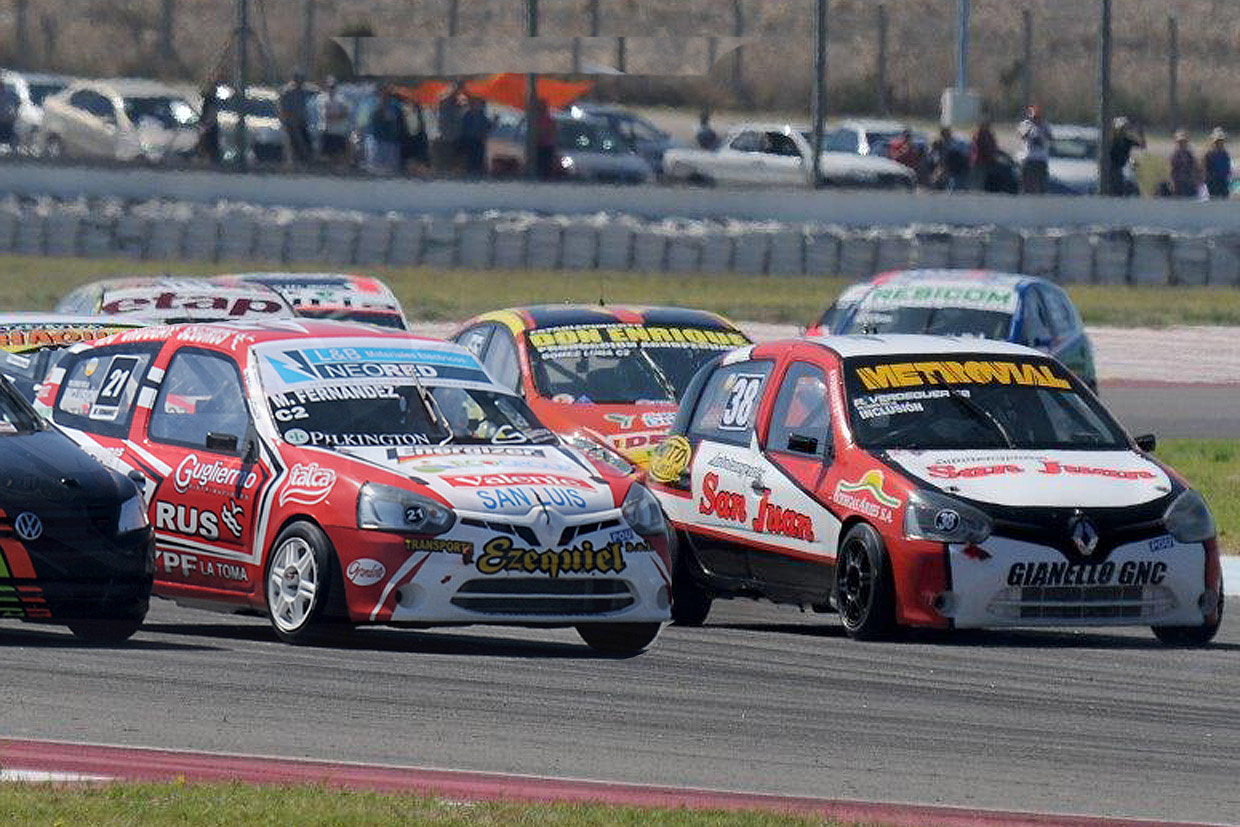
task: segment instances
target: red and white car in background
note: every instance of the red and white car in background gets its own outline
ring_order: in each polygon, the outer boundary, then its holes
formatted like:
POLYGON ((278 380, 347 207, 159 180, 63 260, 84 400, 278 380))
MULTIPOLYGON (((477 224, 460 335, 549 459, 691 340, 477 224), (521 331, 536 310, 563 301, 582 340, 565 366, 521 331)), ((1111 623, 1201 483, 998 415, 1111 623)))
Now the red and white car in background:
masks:
POLYGON ((218 276, 211 279, 214 284, 235 287, 253 285, 272 290, 291 306, 295 314, 302 317, 360 322, 396 329, 408 329, 409 325, 399 301, 390 288, 378 278, 356 275, 324 273, 276 272, 255 272, 218 276))
POLYGON ((650 644, 669 615, 670 575, 665 524, 656 500, 637 479, 564 444, 540 424, 519 397, 495 384, 472 353, 452 344, 338 322, 291 319, 278 322, 166 326, 134 330, 71 349, 45 382, 40 397, 57 426, 111 468, 142 473, 158 550, 156 594, 193 606, 266 612, 279 638, 309 643, 337 624, 492 624, 576 627, 588 645, 604 651, 635 652, 650 644))
POLYGON ((882 638, 900 627, 951 628, 1148 625, 1164 643, 1187 645, 1208 643, 1219 627, 1223 609, 1222 579, 1213 518, 1202 497, 1152 456, 1153 437, 1130 438, 1079 379, 1053 358, 1024 346, 973 339, 891 335, 823 337, 766 344, 735 350, 699 373, 686 395, 670 437, 657 448, 649 471, 653 489, 675 529, 673 618, 684 624, 702 623, 715 597, 751 596, 839 612, 848 635, 862 639, 882 638))
POLYGON ((203 278, 161 276, 107 279, 84 284, 62 297, 55 307, 57 313, 81 316, 98 315, 119 317, 145 324, 167 324, 221 321, 248 321, 294 317, 294 311, 291 305, 275 291, 263 285, 246 283, 218 284, 203 278))

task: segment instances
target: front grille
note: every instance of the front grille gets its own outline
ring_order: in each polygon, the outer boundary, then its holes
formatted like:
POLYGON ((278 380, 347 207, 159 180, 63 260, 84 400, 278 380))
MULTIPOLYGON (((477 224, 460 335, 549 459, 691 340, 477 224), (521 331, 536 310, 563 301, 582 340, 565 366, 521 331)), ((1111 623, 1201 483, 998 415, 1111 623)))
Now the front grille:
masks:
POLYGON ((636 599, 628 583, 624 581, 611 579, 577 579, 505 578, 501 579, 474 579, 463 584, 450 601, 454 606, 473 612, 492 615, 533 615, 546 616, 569 615, 579 616, 601 615, 620 611, 634 605, 636 599))
POLYGON ((531 526, 514 525, 471 518, 465 518, 460 521, 461 525, 484 529, 494 532, 518 537, 531 547, 539 545, 538 538, 531 526))
POLYGON ((600 522, 584 524, 566 527, 563 532, 559 541, 559 545, 564 546, 568 545, 577 537, 590 534, 605 529, 617 527, 621 522, 617 519, 611 519, 600 522))
POLYGON ((987 608, 991 614, 1010 620, 1138 620, 1157 618, 1176 608, 1174 594, 1169 588, 1159 585, 1135 586, 1110 585, 1106 586, 1076 586, 1010 587, 999 593, 987 608))

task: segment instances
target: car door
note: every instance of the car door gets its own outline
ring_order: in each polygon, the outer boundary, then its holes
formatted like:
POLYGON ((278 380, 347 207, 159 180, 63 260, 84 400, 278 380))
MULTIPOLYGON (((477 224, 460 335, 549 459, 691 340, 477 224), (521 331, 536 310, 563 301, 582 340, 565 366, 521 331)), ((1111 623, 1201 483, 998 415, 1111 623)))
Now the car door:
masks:
POLYGON ((792 352, 791 359, 781 369, 777 382, 770 383, 766 393, 771 402, 762 406, 764 420, 759 423, 762 481, 751 525, 755 538, 749 550, 750 572, 771 597, 824 603, 834 583, 834 566, 841 522, 816 497, 831 469, 835 451, 828 387, 828 371, 822 363, 822 349, 800 347, 792 352))
POLYGON ((687 430, 688 439, 697 444, 690 467, 691 517, 686 533, 698 560, 710 576, 736 581, 749 582, 748 547, 755 539, 752 523, 764 483, 763 470, 760 466, 754 424, 758 419, 763 390, 774 366, 772 360, 752 359, 716 366, 700 394, 687 430))
POLYGON ((805 162, 798 144, 792 136, 780 131, 767 131, 764 137, 763 163, 765 168, 761 183, 785 185, 800 185, 806 182, 805 162))
POLYGON ((762 135, 755 130, 744 130, 736 135, 716 153, 715 159, 716 171, 712 173, 720 183, 749 183, 757 180, 759 168, 761 164, 762 135))
POLYGON ((226 354, 185 346, 173 354, 154 397, 144 432, 138 427, 140 445, 168 471, 154 490, 150 513, 157 540, 157 575, 162 593, 250 593, 261 583, 262 537, 255 534, 261 522, 257 507, 273 476, 266 460, 260 457, 238 364, 226 354))

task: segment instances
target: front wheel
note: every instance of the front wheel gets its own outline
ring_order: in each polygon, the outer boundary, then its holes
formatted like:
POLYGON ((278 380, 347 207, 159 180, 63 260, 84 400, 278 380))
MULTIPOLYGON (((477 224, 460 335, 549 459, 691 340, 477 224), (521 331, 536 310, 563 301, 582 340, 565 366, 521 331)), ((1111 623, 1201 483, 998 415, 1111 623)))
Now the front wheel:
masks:
POLYGON ((712 597, 692 575, 683 559, 679 559, 673 571, 671 618, 676 625, 694 627, 702 626, 709 614, 712 604, 712 597))
POLYGON ((301 645, 315 644, 324 639, 328 631, 326 614, 333 584, 332 572, 335 562, 329 539, 319 527, 307 522, 294 522, 282 531, 276 540, 268 559, 265 576, 268 617, 277 636, 284 642, 301 645))
POLYGON ((122 643, 130 639, 139 629, 144 621, 141 617, 136 619, 78 620, 67 624, 74 636, 85 643, 106 645, 122 643))
POLYGON ((603 653, 623 655, 638 654, 658 637, 661 626, 658 622, 652 623, 589 623, 579 624, 576 628, 580 636, 591 648, 603 653))
POLYGON ((1158 626, 1152 627, 1152 631, 1159 641, 1168 646, 1187 648, 1204 646, 1210 642, 1216 635, 1221 625, 1223 615, 1224 593, 1220 587, 1218 609, 1214 621, 1204 623, 1198 626, 1158 626))
POLYGON ((847 634, 855 640, 879 640, 891 636, 895 630, 895 594, 889 559, 881 538, 872 526, 861 523, 850 529, 841 543, 837 561, 835 594, 837 607, 847 634))

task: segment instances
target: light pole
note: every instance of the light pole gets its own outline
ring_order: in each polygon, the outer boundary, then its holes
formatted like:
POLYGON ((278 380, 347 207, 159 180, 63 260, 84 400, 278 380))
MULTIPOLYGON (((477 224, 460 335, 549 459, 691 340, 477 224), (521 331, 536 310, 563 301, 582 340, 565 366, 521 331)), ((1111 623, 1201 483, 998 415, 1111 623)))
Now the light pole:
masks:
POLYGON ((956 88, 962 93, 968 88, 968 61, 971 0, 958 0, 958 31, 957 54, 957 73, 956 88))
MULTIPOLYGON (((540 125, 536 116, 537 84, 537 74, 529 73, 526 82, 526 147, 526 178, 536 178, 538 174, 537 166, 540 137, 539 132, 540 125)), ((538 36, 539 24, 538 0, 525 0, 527 37, 533 38, 538 36)))
POLYGON ((815 27, 815 54, 814 69, 815 73, 812 104, 813 114, 813 132, 811 186, 817 187, 821 179, 820 167, 827 100, 826 95, 826 84, 828 37, 828 0, 816 0, 815 27))
POLYGON ((1103 195, 1112 195, 1115 185, 1110 179, 1109 149, 1111 136, 1111 70, 1112 48, 1112 0, 1101 0, 1099 36, 1098 101, 1098 131, 1099 135, 1098 168, 1099 193, 1103 195))

